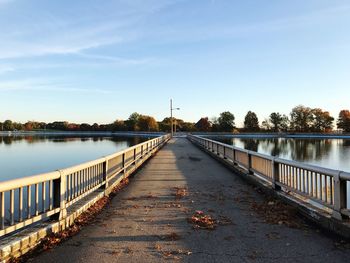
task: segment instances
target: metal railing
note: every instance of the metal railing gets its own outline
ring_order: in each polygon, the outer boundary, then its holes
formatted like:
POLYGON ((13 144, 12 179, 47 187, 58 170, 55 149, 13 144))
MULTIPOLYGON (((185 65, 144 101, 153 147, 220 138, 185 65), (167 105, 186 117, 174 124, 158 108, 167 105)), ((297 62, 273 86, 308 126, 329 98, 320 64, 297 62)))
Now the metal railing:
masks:
POLYGON ((60 220, 64 219, 67 215, 67 208, 76 202, 99 188, 107 190, 110 182, 119 177, 125 178, 131 170, 140 165, 155 151, 169 140, 170 136, 169 134, 147 141, 111 155, 89 162, 72 167, 44 174, 7 181, 0 182, 0 237, 7 234, 50 217, 55 217, 60 220))
POLYGON ((295 194, 298 197, 316 202, 318 207, 331 209, 333 217, 338 219, 349 218, 350 212, 347 202, 348 194, 347 185, 350 181, 350 173, 337 170, 329 169, 274 157, 243 149, 198 136, 189 135, 188 137, 192 142, 223 159, 233 166, 238 166, 250 174, 258 177, 268 183, 276 190, 280 190, 295 194))

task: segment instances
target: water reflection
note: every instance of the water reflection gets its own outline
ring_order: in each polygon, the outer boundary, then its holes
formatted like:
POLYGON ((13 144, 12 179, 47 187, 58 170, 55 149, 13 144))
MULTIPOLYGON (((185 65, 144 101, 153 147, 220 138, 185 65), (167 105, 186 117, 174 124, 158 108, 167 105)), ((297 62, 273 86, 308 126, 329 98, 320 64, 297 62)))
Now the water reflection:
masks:
POLYGON ((151 137, 128 136, 112 136, 108 137, 104 136, 83 136, 61 135, 60 136, 54 135, 55 136, 50 135, 42 136, 43 135, 38 136, 0 136, 0 144, 9 145, 19 142, 25 142, 28 144, 42 143, 46 142, 63 143, 78 141, 85 142, 90 141, 97 142, 107 140, 114 142, 126 141, 130 142, 131 145, 135 145, 147 140, 151 137))
POLYGON ((315 164, 335 169, 350 171, 350 140, 346 139, 316 139, 312 138, 304 139, 278 138, 229 138, 217 137, 214 139, 222 142, 242 148, 262 153, 287 159, 315 164))
POLYGON ((257 139, 246 139, 242 141, 244 145, 244 148, 249 150, 256 151, 257 153, 258 149, 259 143, 260 141, 257 139))
POLYGON ((88 136, 58 135, 41 135, 39 136, 28 135, 24 136, 0 136, 0 181, 22 177, 51 171, 64 168, 81 163, 92 160, 117 152, 126 148, 140 143, 150 139, 149 137, 131 136, 88 136))

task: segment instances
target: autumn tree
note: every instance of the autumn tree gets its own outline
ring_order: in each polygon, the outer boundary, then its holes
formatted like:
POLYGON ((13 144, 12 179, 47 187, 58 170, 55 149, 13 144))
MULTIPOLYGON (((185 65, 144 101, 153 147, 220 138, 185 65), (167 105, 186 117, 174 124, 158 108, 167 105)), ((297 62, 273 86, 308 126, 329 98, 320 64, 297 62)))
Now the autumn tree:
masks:
POLYGON ((259 131, 260 127, 259 126, 259 122, 257 116, 254 112, 250 111, 249 110, 245 117, 244 124, 244 128, 246 131, 250 131, 254 132, 259 131))
POLYGON ((200 119, 195 125, 196 129, 199 131, 205 132, 209 132, 211 128, 211 123, 209 121, 208 117, 204 117, 200 119))
POLYGON ((291 113, 290 114, 290 121, 291 129, 292 129, 299 132, 307 132, 311 130, 314 118, 313 113, 311 108, 303 106, 304 105, 300 105, 293 108, 291 113))
POLYGON ((337 121, 337 125, 338 129, 342 129, 345 132, 350 132, 350 111, 348 110, 341 110, 339 114, 338 120, 337 121))
POLYGON ((318 132, 327 132, 331 131, 333 127, 333 123, 334 119, 330 114, 328 111, 323 111, 323 110, 319 108, 316 108, 312 110, 313 118, 312 130, 318 132))
POLYGON ((222 112, 217 120, 220 131, 225 132, 233 132, 234 127, 235 129, 235 124, 234 119, 235 121, 235 116, 230 112, 228 111, 224 111, 226 112, 222 112))

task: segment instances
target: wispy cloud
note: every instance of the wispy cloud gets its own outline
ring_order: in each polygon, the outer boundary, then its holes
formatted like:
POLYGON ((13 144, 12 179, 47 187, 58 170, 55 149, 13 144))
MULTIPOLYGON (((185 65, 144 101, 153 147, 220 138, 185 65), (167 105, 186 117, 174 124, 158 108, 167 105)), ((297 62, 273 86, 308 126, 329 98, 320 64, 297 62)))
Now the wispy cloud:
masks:
MULTIPOLYGON (((76 17, 72 16, 66 17, 58 12, 58 15, 46 10, 36 10, 37 13, 35 18, 31 20, 31 14, 25 11, 23 21, 17 21, 9 26, 4 24, 0 38, 0 59, 7 59, 50 55, 75 54, 92 49, 123 43, 131 40, 137 38, 138 32, 131 30, 134 24, 174 2, 176 0, 168 0, 161 3, 158 1, 128 1, 121 0, 109 10, 105 8, 101 12, 100 5, 94 6, 90 9, 96 9, 96 14, 90 12, 84 13, 79 9, 80 15, 76 17)), ((11 0, 0 0, 4 2, 11 0)))
POLYGON ((158 42, 182 42, 203 41, 211 39, 234 38, 239 38, 252 36, 256 36, 260 34, 280 32, 285 33, 291 30, 300 29, 304 30, 310 26, 319 26, 329 24, 332 20, 337 19, 341 16, 348 16, 350 9, 350 4, 345 5, 335 6, 332 7, 315 10, 302 14, 283 17, 266 20, 262 20, 258 22, 249 22, 249 20, 235 24, 213 24, 215 25, 206 24, 202 25, 198 24, 189 25, 185 28, 181 27, 168 27, 168 25, 162 25, 152 32, 149 32, 149 38, 157 39, 158 42))
POLYGON ((107 89, 85 88, 80 88, 74 87, 74 84, 66 83, 61 81, 44 79, 38 79, 35 78, 31 79, 26 79, 10 81, 4 81, 0 82, 0 91, 14 92, 21 91, 37 91, 54 92, 77 93, 87 93, 108 94, 113 93, 113 91, 107 89))
POLYGON ((0 75, 6 73, 11 72, 15 70, 15 68, 11 66, 5 66, 7 65, 3 66, 5 65, 0 65, 0 75))
POLYGON ((110 62, 116 65, 141 65, 150 63, 155 61, 155 59, 153 58, 145 58, 137 59, 125 58, 113 56, 100 55, 92 54, 88 54, 79 52, 79 53, 75 54, 77 55, 84 58, 92 59, 100 61, 105 61, 110 62))

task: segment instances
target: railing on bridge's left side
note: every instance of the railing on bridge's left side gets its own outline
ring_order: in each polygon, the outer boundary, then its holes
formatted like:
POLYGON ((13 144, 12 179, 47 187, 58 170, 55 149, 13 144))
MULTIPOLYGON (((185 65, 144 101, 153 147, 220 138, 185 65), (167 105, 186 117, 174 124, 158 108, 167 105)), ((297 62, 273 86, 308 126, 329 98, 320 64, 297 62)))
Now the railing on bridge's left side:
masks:
POLYGON ((0 184, 0 237, 18 230, 42 220, 52 217, 62 220, 67 216, 67 208, 79 200, 100 188, 106 192, 110 191, 110 184, 115 181, 126 177, 131 170, 135 169, 151 156, 152 153, 157 150, 169 140, 170 135, 165 135, 147 141, 111 155, 89 162, 65 169, 60 170, 49 173, 2 182, 0 184))
POLYGON ((282 190, 295 194, 301 198, 305 198, 314 202, 320 207, 326 210, 331 209, 333 217, 338 219, 349 218, 350 214, 350 210, 347 201, 349 194, 347 185, 350 183, 350 173, 320 167, 282 159, 239 148, 202 137, 189 135, 190 140, 202 148, 217 155, 220 158, 224 159, 231 165, 240 167, 250 174, 258 177, 268 183, 277 191, 282 190))

